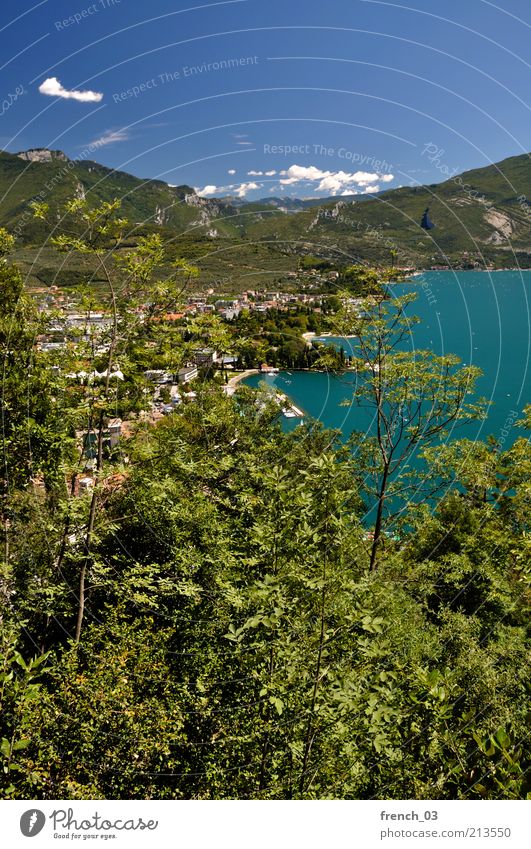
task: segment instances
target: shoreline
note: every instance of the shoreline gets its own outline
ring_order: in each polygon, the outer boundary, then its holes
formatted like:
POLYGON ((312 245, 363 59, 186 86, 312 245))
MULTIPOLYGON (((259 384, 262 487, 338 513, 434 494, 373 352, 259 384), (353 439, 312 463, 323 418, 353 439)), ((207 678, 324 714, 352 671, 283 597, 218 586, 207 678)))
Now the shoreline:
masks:
POLYGON ((393 285, 398 282, 402 282, 430 273, 480 273, 491 274, 511 272, 515 272, 522 273, 531 272, 531 268, 508 267, 500 268, 473 268, 449 267, 448 268, 430 269, 432 268, 420 269, 404 276, 404 281, 388 281, 387 285, 393 285))
POLYGON ((223 387, 223 391, 230 396, 234 394, 239 383, 243 380, 255 374, 259 374, 261 369, 247 369, 239 374, 234 376, 229 379, 227 384, 223 387))
POLYGON ((312 339, 316 339, 318 340, 326 338, 349 339, 353 339, 358 338, 356 334, 351 334, 339 336, 329 331, 327 331, 320 334, 313 332, 307 332, 302 334, 302 338, 310 345, 312 339))

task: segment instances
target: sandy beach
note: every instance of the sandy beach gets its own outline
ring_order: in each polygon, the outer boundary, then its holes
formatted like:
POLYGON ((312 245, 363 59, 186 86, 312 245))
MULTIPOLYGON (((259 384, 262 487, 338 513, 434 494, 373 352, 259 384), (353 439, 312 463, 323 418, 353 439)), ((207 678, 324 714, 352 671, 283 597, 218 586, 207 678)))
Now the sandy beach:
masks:
POLYGON ((260 369, 248 369, 230 378, 224 389, 227 395, 232 395, 236 390, 238 383, 250 376, 256 374, 260 373, 260 369))

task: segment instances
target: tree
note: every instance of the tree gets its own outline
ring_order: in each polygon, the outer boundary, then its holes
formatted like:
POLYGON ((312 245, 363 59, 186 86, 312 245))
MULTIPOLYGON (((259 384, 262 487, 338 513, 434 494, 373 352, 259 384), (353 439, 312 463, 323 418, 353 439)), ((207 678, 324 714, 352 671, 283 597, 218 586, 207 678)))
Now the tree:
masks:
MULTIPOLYGON (((104 432, 108 417, 112 416, 118 393, 118 383, 121 374, 120 362, 125 356, 132 339, 155 319, 173 306, 197 269, 180 259, 173 262, 173 273, 163 278, 159 273, 164 263, 164 248, 161 237, 157 234, 141 237, 135 248, 126 250, 125 236, 128 225, 127 220, 119 217, 120 201, 104 202, 92 209, 86 199, 73 199, 66 204, 60 225, 61 233, 52 237, 52 243, 58 250, 92 256, 107 285, 109 325, 99 342, 104 344, 104 358, 101 382, 94 380, 93 389, 88 398, 88 433, 95 431, 95 484, 93 488, 83 538, 83 553, 80 559, 78 605, 75 638, 79 642, 85 610, 87 573, 93 562, 92 552, 103 465, 104 432)), ((58 569, 62 566, 70 523, 67 519, 58 556, 58 569)), ((50 210, 46 204, 33 204, 35 217, 46 221, 50 210)), ((95 374, 94 346, 92 346, 92 358, 89 362, 89 374, 95 374)))
MULTIPOLYGON (((36 348, 35 342, 43 328, 43 323, 32 301, 24 292, 22 276, 19 270, 8 258, 14 244, 13 238, 0 228, 0 337, 2 449, 0 479, 2 556, 1 593, 8 601, 13 590, 14 572, 20 568, 19 549, 24 543, 24 533, 13 540, 13 530, 20 531, 25 525, 24 516, 33 511, 37 502, 44 516, 55 502, 62 487, 62 458, 68 455, 71 446, 68 433, 68 421, 63 411, 61 381, 53 372, 45 355, 36 348)), ((26 581, 37 574, 47 582, 42 566, 27 574, 26 581)))
POLYGON ((421 473, 419 466, 421 452, 444 439, 449 429, 484 416, 484 404, 468 402, 481 370, 471 366, 461 366, 458 357, 451 355, 438 356, 427 350, 404 350, 417 319, 408 315, 408 307, 414 301, 415 295, 392 298, 382 295, 367 298, 361 308, 347 304, 343 313, 337 320, 345 335, 354 332, 356 336, 355 355, 350 362, 358 378, 352 402, 367 413, 367 432, 356 431, 350 438, 358 458, 360 487, 373 502, 368 508, 374 511, 374 529, 370 552, 370 567, 375 570, 386 527, 413 498, 417 504, 437 490, 437 483, 428 472, 421 473))

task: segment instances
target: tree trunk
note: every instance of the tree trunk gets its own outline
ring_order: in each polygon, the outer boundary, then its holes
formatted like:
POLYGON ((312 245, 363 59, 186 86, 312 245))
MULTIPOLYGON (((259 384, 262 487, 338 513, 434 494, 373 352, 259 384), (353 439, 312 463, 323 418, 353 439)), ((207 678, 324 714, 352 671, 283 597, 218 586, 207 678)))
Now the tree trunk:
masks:
POLYGON ((377 555, 382 533, 383 510, 389 473, 389 469, 387 465, 384 469, 380 491, 378 497, 378 503, 377 512, 374 530, 373 541, 371 549, 370 566, 371 571, 375 570, 377 566, 377 555))
POLYGON ((104 417, 103 410, 100 414, 98 429, 97 453, 96 470, 96 477, 90 505, 89 516, 85 540, 85 556, 80 570, 78 612, 76 625, 75 642, 78 643, 80 639, 85 607, 86 589, 86 579, 87 567, 90 560, 92 539, 96 513, 97 503, 97 493, 98 475, 102 465, 103 445, 104 417))

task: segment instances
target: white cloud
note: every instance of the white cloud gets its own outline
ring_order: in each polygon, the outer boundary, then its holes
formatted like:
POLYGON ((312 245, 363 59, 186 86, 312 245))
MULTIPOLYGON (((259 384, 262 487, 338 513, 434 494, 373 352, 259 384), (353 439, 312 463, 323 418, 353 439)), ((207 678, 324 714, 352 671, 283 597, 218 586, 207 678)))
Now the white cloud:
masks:
POLYGON ((206 197, 218 194, 224 194, 229 193, 236 194, 237 197, 244 198, 248 192, 262 188, 262 184, 258 184, 254 182, 247 182, 239 184, 234 184, 223 186, 208 185, 202 188, 195 188, 195 192, 201 197, 206 197))
POLYGON ((203 189, 195 188, 196 193, 201 197, 204 197, 215 194, 218 192, 223 191, 223 187, 218 187, 214 185, 206 185, 203 189))
POLYGON ((242 183, 236 190, 237 196, 241 198, 245 197, 249 191, 256 190, 262 187, 262 185, 255 182, 248 182, 246 183, 242 183))
MULTIPOLYGON (((372 194, 377 193, 381 191, 380 187, 377 183, 376 185, 367 186, 361 194, 372 194)), ((349 189, 348 189, 340 193, 343 196, 351 196, 354 194, 360 194, 360 192, 355 192, 349 189)))
POLYGON ((252 170, 247 172, 248 177, 249 176, 266 176, 268 177, 276 175, 276 170, 271 170, 264 172, 262 171, 252 170))
POLYGON ((92 142, 91 145, 98 147, 120 142, 127 141, 129 136, 126 130, 107 130, 102 136, 92 142))
POLYGON ((252 142, 244 141, 238 141, 237 144, 243 146, 252 146, 253 143, 252 142))
POLYGON ((282 178, 279 182, 284 186, 296 184, 302 182, 318 182, 317 191, 325 191, 333 195, 358 193, 359 189, 365 189, 365 193, 373 193, 380 190, 374 184, 381 182, 391 182, 395 176, 391 174, 382 175, 377 173, 359 171, 352 173, 341 171, 334 172, 321 170, 315 166, 306 166, 292 165, 285 171, 280 172, 282 178))
POLYGON ((103 97, 103 93, 88 90, 84 91, 69 90, 65 89, 56 77, 52 77, 46 79, 39 87, 38 91, 44 95, 58 97, 66 99, 72 99, 81 102, 100 102, 103 97))
POLYGON ((234 169, 229 169, 228 172, 229 175, 234 175, 236 174, 236 170, 234 169))

